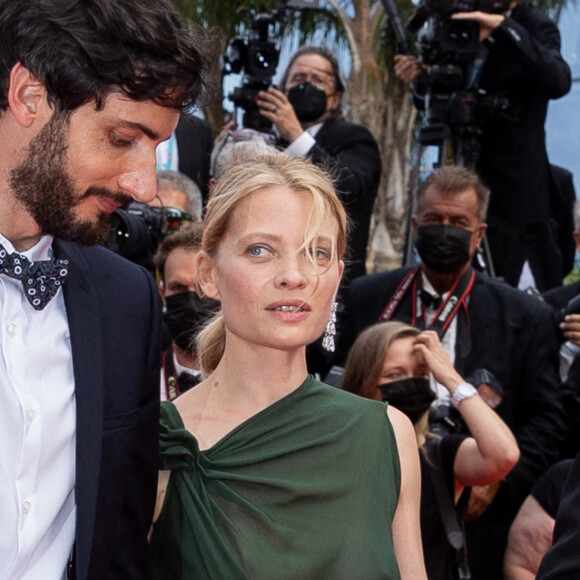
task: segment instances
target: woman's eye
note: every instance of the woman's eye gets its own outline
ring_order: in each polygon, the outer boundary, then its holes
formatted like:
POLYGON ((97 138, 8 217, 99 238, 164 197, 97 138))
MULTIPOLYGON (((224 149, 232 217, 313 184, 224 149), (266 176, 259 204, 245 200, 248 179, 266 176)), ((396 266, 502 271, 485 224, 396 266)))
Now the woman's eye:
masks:
POLYGON ((252 246, 248 249, 248 253, 252 256, 261 257, 267 254, 268 250, 266 247, 262 246, 252 246))
POLYGON ((314 257, 315 260, 319 263, 324 263, 329 261, 331 257, 331 253, 328 249, 321 247, 317 247, 310 250, 310 255, 314 257))
POLYGON ((415 378, 428 379, 429 379, 429 370, 426 368, 419 368, 421 369, 416 369, 413 375, 415 378))

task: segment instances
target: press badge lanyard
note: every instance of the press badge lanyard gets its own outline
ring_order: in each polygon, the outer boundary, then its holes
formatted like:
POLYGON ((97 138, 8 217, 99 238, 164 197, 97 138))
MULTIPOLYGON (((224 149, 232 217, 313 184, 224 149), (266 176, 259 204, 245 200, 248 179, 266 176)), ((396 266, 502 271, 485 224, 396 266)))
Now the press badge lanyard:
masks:
MULTIPOLYGON (((466 299, 474 285, 475 271, 470 267, 453 285, 447 297, 441 304, 428 324, 427 328, 437 330, 441 339, 460 308, 463 307, 467 316, 467 308, 466 299)), ((380 323, 390 320, 410 288, 412 288, 413 301, 412 306, 412 324, 416 326, 425 327, 426 310, 424 306, 417 312, 417 294, 419 281, 420 267, 416 267, 407 273, 393 294, 379 318, 380 323)))

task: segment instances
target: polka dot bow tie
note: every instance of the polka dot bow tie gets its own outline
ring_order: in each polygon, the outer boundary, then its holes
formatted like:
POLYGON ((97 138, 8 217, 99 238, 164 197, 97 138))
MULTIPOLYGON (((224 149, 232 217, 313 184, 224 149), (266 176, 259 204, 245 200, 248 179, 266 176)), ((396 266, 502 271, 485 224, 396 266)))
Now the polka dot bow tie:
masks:
POLYGON ((42 310, 55 295, 63 283, 68 273, 68 260, 51 260, 32 262, 25 256, 15 253, 9 254, 0 243, 0 272, 10 277, 21 281, 26 297, 35 310, 42 310))

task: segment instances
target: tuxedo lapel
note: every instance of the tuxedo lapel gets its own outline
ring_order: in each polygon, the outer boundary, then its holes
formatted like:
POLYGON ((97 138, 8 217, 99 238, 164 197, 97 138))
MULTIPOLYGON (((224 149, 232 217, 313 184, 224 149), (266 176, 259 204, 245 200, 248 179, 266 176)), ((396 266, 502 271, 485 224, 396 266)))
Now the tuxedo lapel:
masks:
POLYGON ((101 448, 103 428, 102 357, 102 349, 98 299, 91 281, 91 272, 85 260, 81 249, 71 244, 55 241, 54 245, 56 257, 69 259, 69 273, 63 286, 64 298, 70 334, 75 385, 77 422, 76 431, 76 492, 77 514, 76 547, 77 578, 85 578, 88 574, 88 566, 93 535, 101 462, 101 448))

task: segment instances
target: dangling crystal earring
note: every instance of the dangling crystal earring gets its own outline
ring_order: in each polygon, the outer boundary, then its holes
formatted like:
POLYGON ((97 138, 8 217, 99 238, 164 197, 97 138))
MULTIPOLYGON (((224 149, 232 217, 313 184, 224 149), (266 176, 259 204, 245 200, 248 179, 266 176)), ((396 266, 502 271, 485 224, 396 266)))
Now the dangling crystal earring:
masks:
POLYGON ((332 305, 328 322, 325 331, 322 342, 322 347, 326 350, 330 352, 335 352, 335 346, 334 337, 336 333, 336 315, 338 304, 335 300, 332 305))

